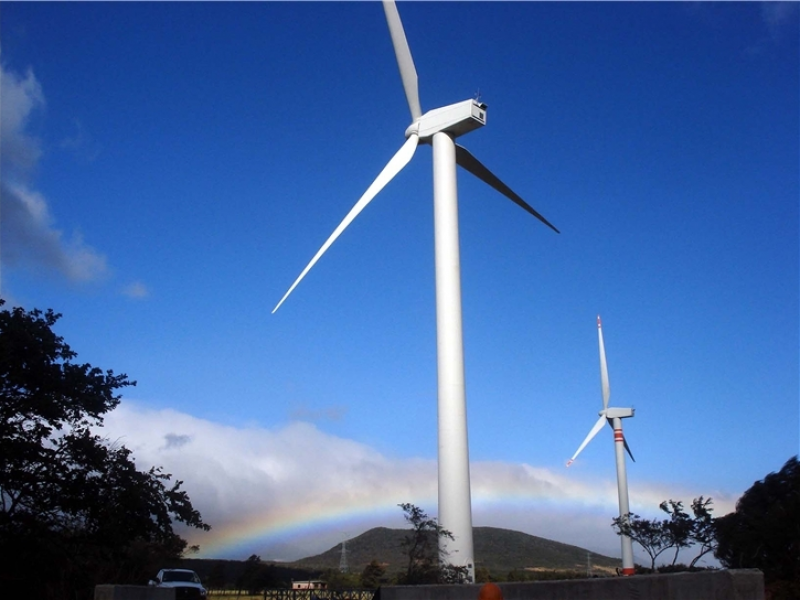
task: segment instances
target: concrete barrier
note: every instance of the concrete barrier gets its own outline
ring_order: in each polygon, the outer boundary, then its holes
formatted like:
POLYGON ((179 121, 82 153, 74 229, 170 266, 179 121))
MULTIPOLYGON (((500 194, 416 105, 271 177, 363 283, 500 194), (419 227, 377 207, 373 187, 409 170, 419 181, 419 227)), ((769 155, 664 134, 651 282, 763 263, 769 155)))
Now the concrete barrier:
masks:
POLYGON ((119 585, 108 584, 95 586, 94 600, 175 600, 175 590, 170 588, 160 588, 151 586, 119 585))
MULTIPOLYGON (((764 600, 764 584, 762 571, 753 569, 739 570, 723 570, 601 578, 517 583, 497 583, 503 593, 504 600, 764 600)), ((393 586, 381 587, 376 595, 376 600, 477 600, 481 584, 465 585, 393 586)))

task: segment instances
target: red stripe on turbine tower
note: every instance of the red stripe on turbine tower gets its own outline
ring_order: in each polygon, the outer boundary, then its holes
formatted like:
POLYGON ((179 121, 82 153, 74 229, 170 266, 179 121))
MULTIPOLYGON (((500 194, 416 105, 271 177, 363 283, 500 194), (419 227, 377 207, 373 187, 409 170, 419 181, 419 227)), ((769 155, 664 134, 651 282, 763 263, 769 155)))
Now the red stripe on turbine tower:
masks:
POLYGON ((614 433, 615 442, 624 442, 624 440, 623 433, 621 429, 616 429, 615 428, 614 433))

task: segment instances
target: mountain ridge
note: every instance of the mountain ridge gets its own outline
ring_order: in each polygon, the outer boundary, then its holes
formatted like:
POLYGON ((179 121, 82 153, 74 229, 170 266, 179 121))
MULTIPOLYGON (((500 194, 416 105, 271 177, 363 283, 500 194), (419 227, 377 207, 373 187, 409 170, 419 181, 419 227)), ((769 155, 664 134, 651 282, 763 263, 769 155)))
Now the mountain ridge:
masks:
MULTIPOLYGON (((591 552, 583 548, 512 530, 493 527, 475 527, 473 531, 476 568, 484 568, 493 573, 508 573, 515 570, 567 570, 585 572, 590 564, 593 573, 610 574, 619 566, 621 560, 591 552)), ((360 572, 374 559, 386 568, 387 574, 402 571, 408 560, 401 547, 402 540, 411 532, 407 529, 392 529, 384 527, 376 527, 345 541, 348 570, 353 573, 360 572)), ((342 553, 342 542, 322 553, 285 564, 308 569, 339 569, 342 553)))

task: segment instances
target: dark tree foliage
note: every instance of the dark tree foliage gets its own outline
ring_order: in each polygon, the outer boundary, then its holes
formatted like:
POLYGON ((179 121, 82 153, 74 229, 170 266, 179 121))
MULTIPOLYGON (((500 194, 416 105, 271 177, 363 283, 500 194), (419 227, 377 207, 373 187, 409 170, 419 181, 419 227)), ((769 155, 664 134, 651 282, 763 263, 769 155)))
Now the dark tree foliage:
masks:
POLYGON ((257 593, 257 586, 253 585, 253 581, 256 577, 262 563, 260 556, 253 554, 245 562, 245 566, 243 571, 237 579, 236 584, 237 588, 241 590, 249 590, 247 591, 257 593))
POLYGON ((409 503, 404 503, 399 505, 403 511, 406 522, 411 526, 411 530, 402 541, 401 546, 408 560, 405 572, 400 575, 398 583, 409 585, 431 583, 436 583, 438 579, 439 547, 438 545, 439 537, 443 535, 452 538, 452 534, 440 526, 436 520, 428 516, 421 508, 409 503))
POLYGON ((713 501, 702 496, 693 500, 691 507, 692 516, 686 512, 681 501, 668 500, 661 503, 659 508, 670 518, 648 520, 632 513, 628 514, 626 519, 615 517, 611 523, 618 535, 626 535, 643 548, 651 558, 651 571, 655 571, 657 558, 666 551, 674 549, 670 570, 676 570, 678 555, 683 548, 698 547, 698 553, 687 568, 694 568, 698 560, 716 547, 714 520, 710 514, 714 511, 711 507, 713 501))
POLYGON ((73 362, 77 355, 52 329, 61 316, 51 311, 0 310, 0 556, 0 581, 5 592, 24 587, 28 598, 91 598, 96 583, 144 583, 162 561, 179 557, 186 548, 186 542, 173 531, 172 523, 177 520, 195 528, 208 529, 178 481, 170 485, 171 476, 154 467, 147 471, 137 471, 129 449, 112 444, 91 431, 103 423, 103 415, 118 405, 122 388, 136 384, 123 375, 73 362))
POLYGON ((477 566, 475 569, 475 583, 486 583, 495 581, 493 578, 489 569, 483 566, 477 566))
POLYGON ((435 518, 430 518, 421 508, 409 503, 404 503, 399 505, 403 510, 406 521, 411 525, 412 529, 402 542, 402 547, 408 558, 406 571, 398 576, 398 583, 408 585, 439 583, 465 583, 468 577, 467 568, 450 565, 447 561, 447 556, 440 552, 439 538, 455 539, 450 531, 440 526, 435 518))
POLYGON ((274 589, 287 590, 292 588, 292 581, 321 579, 321 570, 300 568, 261 560, 260 556, 253 554, 245 560, 184 558, 161 565, 165 568, 185 568, 196 572, 211 595, 222 590, 229 594, 244 595, 263 595, 264 589, 274 589))
POLYGON ((210 590, 219 590, 224 588, 226 583, 226 567, 224 561, 213 562, 213 565, 203 580, 205 587, 210 590))
POLYGON ((510 582, 550 581, 576 579, 581 579, 586 577, 585 571, 556 569, 548 570, 530 570, 518 568, 509 571, 504 580, 510 582))
POLYGON ((713 502, 711 498, 705 499, 702 495, 692 501, 691 509, 692 515, 686 513, 681 501, 668 500, 660 504, 660 509, 669 515, 669 520, 662 523, 664 535, 668 542, 675 550, 671 566, 675 567, 680 550, 694 546, 699 551, 688 566, 689 570, 694 568, 699 559, 716 548, 716 538, 714 530, 714 520, 711 515, 713 502))
POLYGON ((375 589, 380 586, 385 575, 386 568, 377 561, 378 560, 373 559, 364 569, 361 574, 360 577, 361 586, 368 589, 375 589))
POLYGON ((766 585, 774 598, 800 598, 800 464, 797 455, 787 461, 780 471, 771 473, 762 480, 754 483, 743 495, 737 503, 735 512, 716 519, 716 536, 718 544, 715 554, 723 565, 730 568, 757 568, 763 571, 766 585))
POLYGON ((665 532, 664 525, 666 521, 655 519, 651 520, 645 519, 634 513, 629 513, 624 517, 620 516, 613 519, 612 525, 618 535, 626 535, 643 548, 651 558, 651 570, 655 570, 656 559, 664 552, 672 547, 672 541, 665 532))
POLYGON ((689 539, 694 546, 699 549, 698 553, 689 565, 690 569, 695 567, 700 558, 707 554, 716 550, 717 546, 717 542, 715 524, 716 519, 712 517, 713 508, 711 508, 712 502, 711 498, 706 499, 702 496, 693 500, 691 508, 694 517, 691 531, 689 539))
POLYGON ((669 519, 662 522, 662 528, 664 535, 669 547, 675 549, 671 565, 675 565, 677 560, 678 555, 681 549, 687 547, 690 543, 690 539, 692 528, 692 519, 685 513, 682 501, 675 501, 671 499, 662 502, 659 506, 661 510, 669 515, 669 519))
POLYGON ((328 589, 334 592, 344 592, 347 590, 353 590, 359 588, 361 584, 360 577, 357 573, 344 572, 337 568, 324 570, 319 578, 327 583, 328 589))
POLYGON ((245 590, 251 595, 258 595, 267 585, 268 579, 268 574, 266 571, 266 566, 261 560, 260 556, 253 554, 245 561, 245 568, 235 583, 238 590, 245 590))

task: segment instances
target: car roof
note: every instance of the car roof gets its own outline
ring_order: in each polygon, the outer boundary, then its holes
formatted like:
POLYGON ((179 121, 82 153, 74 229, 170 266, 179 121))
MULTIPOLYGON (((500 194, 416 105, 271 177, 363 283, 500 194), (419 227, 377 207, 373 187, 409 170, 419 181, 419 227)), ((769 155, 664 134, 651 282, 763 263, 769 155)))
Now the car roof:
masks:
POLYGON ((188 572, 194 572, 193 570, 187 569, 175 568, 171 568, 169 569, 162 569, 162 571, 169 571, 188 572))

